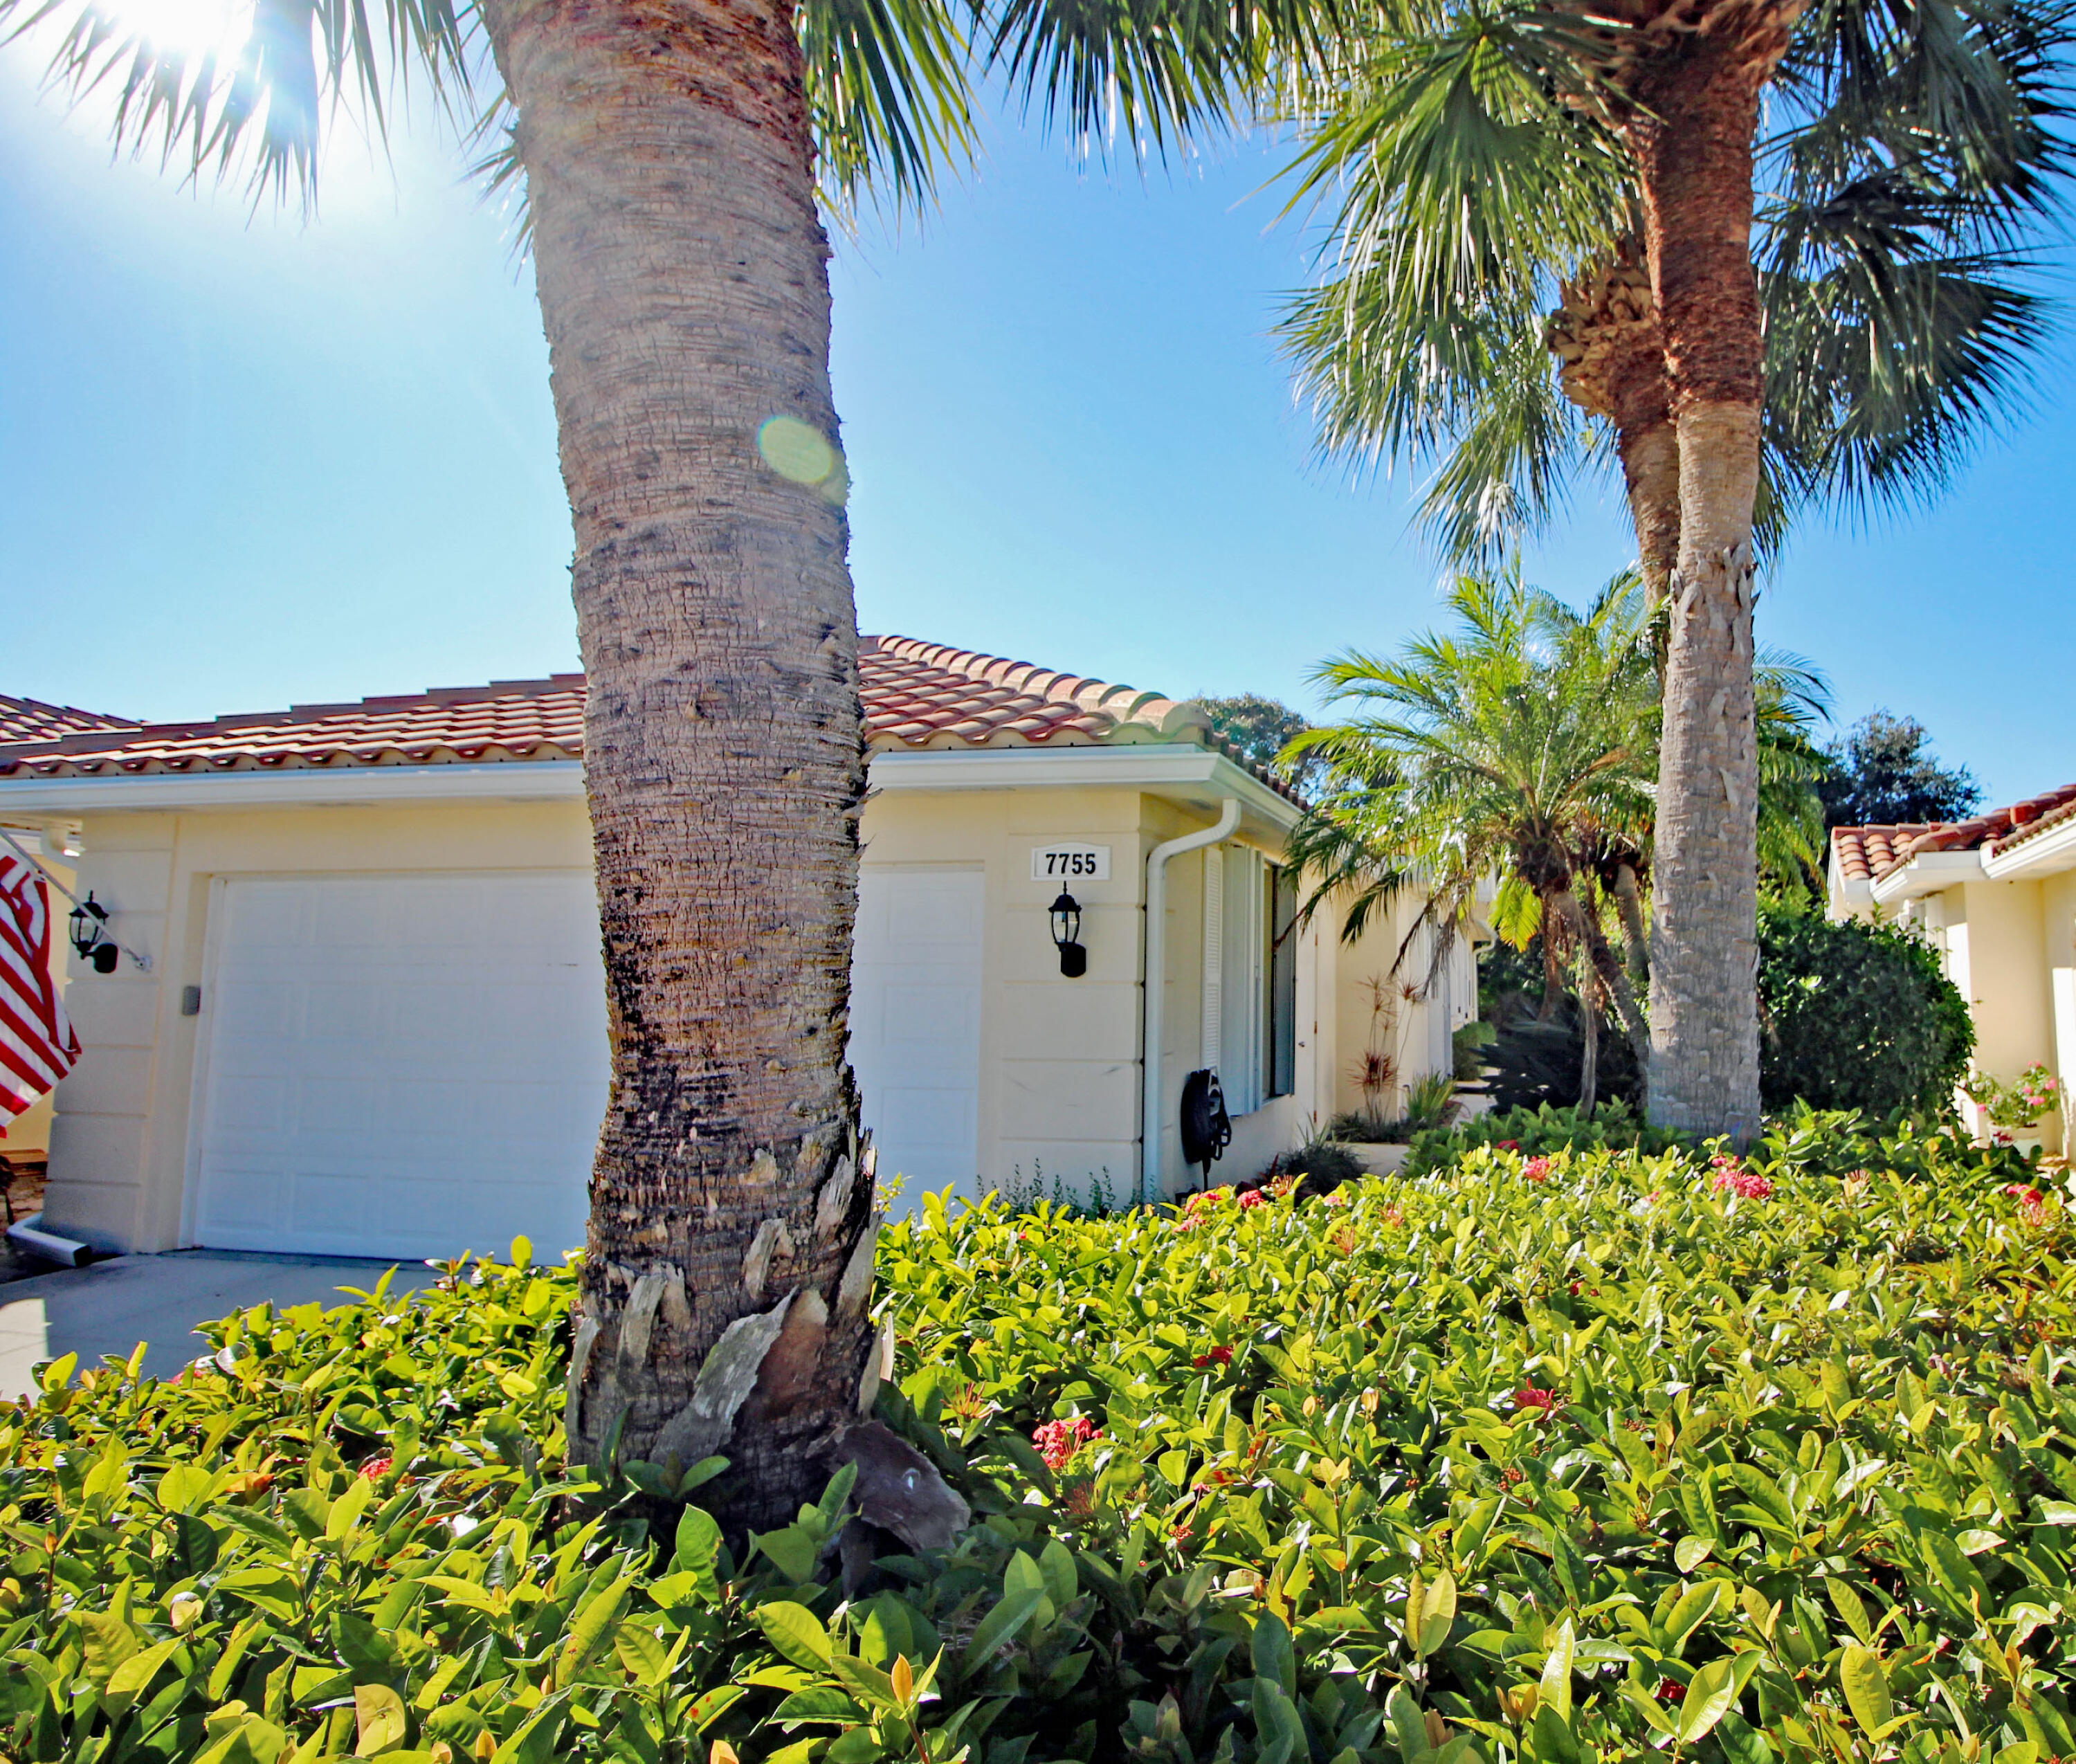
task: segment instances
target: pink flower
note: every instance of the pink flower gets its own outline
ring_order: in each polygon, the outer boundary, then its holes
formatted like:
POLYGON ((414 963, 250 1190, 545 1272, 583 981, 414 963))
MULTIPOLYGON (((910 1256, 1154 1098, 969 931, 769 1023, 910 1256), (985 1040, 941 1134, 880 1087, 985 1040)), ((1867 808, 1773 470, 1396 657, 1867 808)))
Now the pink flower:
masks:
POLYGON ((1538 1388, 1531 1385, 1518 1390, 1513 1395, 1517 1413, 1532 1413, 1540 1419, 1552 1415, 1559 1405, 1559 1398, 1554 1391, 1538 1388))
POLYGON ((2047 1195, 2036 1186, 2020 1185, 2007 1185, 2003 1192, 2018 1203, 2021 1223, 2037 1227, 2046 1222, 2047 1195))
POLYGON ((1219 1344, 1193 1358, 1192 1365, 1194 1369, 1202 1369, 1214 1363, 1222 1366, 1231 1364, 1233 1356, 1231 1348, 1219 1344))
POLYGON ((377 1480, 393 1467, 393 1458, 386 1455, 365 1462, 360 1467, 359 1473, 363 1477, 372 1481, 377 1480))
POLYGON ((1539 1183, 1547 1181, 1553 1167, 1553 1160, 1548 1156, 1540 1156, 1528 1160, 1523 1166, 1522 1173, 1526 1181, 1539 1183))
MULTIPOLYGON (((1764 1176, 1733 1167, 1727 1168, 1719 1167, 1712 1185, 1717 1191, 1727 1190, 1739 1197, 1754 1200, 1763 1200, 1770 1197, 1775 1191, 1773 1183, 1764 1176)), ((1718 1166, 1725 1161, 1717 1160, 1718 1166)))
POLYGON ((1516 1140, 1509 1139, 1495 1143, 1495 1148, 1518 1152, 1521 1150, 1520 1143, 1516 1140))
POLYGON ((1252 1208, 1264 1204, 1268 1197, 1264 1192, 1260 1189, 1251 1189, 1242 1192, 1239 1196, 1239 1203, 1242 1209, 1252 1208))
POLYGON ((1088 1417, 1077 1417, 1069 1420, 1057 1420, 1041 1425, 1033 1432, 1032 1439, 1048 1468, 1056 1471, 1064 1468, 1081 1446, 1102 1436, 1088 1417))

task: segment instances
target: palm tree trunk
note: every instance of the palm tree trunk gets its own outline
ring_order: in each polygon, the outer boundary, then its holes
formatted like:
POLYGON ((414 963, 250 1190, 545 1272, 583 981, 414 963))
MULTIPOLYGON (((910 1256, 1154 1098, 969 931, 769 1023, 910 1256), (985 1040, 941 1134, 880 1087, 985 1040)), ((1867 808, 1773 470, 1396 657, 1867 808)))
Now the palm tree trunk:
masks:
POLYGON ((1588 1113, 1596 1106, 1599 1029, 1593 941, 1594 928, 1576 891, 1568 886, 1551 896, 1552 907, 1567 932, 1575 951, 1577 966, 1577 995, 1581 1015, 1582 1048, 1579 1109, 1588 1113))
POLYGON ((571 0, 485 0, 490 43, 513 102, 575 541, 574 591, 589 689, 584 749, 608 994, 612 1086, 596 1155, 567 1414, 572 1459, 692 1462, 717 1451, 733 1460, 718 1502, 736 1526, 783 1521, 823 1485, 828 1450, 856 1414, 873 1334, 865 1314, 874 1226, 845 1044, 862 771, 855 623, 828 371, 828 248, 815 205, 808 118, 789 7, 774 0, 596 6, 571 0))
POLYGON ((1582 1044, 1580 1100, 1577 1106, 1580 1114, 1589 1114, 1596 1107, 1599 1034, 1599 1013, 1595 1000, 1596 987, 1589 952, 1582 942, 1579 954, 1579 1002, 1581 1013, 1582 1044))
POLYGON ((1642 905, 1641 891, 1635 867, 1626 863, 1618 865, 1613 891, 1622 924, 1625 948, 1625 962, 1628 976, 1634 984, 1647 986, 1650 971, 1648 934, 1642 905))
POLYGON ((1650 261, 1663 334, 1680 463, 1679 558, 1671 580, 1655 865, 1656 923, 1652 948, 1650 1107, 1657 1122, 1748 1142, 1758 1125, 1758 1043, 1756 1007, 1756 747, 1752 674, 1753 508, 1758 480, 1763 350, 1756 283, 1750 257, 1753 144, 1759 89, 1774 64, 1771 47, 1700 35, 1663 51, 1636 92, 1639 106, 1626 128, 1641 174, 1650 261))
POLYGON ((1639 563, 1648 608, 1654 611, 1663 602, 1679 554, 1680 523, 1679 452, 1676 433, 1665 408, 1661 380, 1653 414, 1617 428, 1617 446, 1638 546, 1639 563))
POLYGON ((1563 304, 1552 317, 1546 339, 1559 359, 1562 389, 1573 403, 1613 427, 1631 508, 1648 604, 1654 611, 1663 600, 1677 559, 1679 530, 1678 450, 1669 405, 1663 339, 1649 280, 1644 243, 1632 234, 1624 237, 1608 256, 1587 266, 1562 289, 1563 304))
POLYGON ((1638 1059, 1640 1070, 1647 1071, 1650 1047, 1648 1023, 1623 967, 1617 959, 1602 928, 1596 912, 1589 903, 1581 912, 1584 942, 1592 969, 1612 1002, 1638 1059))

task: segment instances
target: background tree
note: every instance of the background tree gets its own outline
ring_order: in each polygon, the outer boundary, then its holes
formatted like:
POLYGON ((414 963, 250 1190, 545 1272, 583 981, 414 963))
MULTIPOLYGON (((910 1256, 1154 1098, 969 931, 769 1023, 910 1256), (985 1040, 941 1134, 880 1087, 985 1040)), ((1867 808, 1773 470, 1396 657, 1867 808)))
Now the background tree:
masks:
POLYGON ((845 1050, 863 756, 842 459, 829 384, 828 243, 818 205, 873 189, 895 205, 927 198, 939 168, 974 142, 968 38, 978 31, 1012 83, 1084 137, 1157 147, 1188 122, 1216 120, 1266 35, 1305 17, 1283 0, 1209 12, 1185 0, 1097 18, 1047 0, 1014 0, 989 11, 928 0, 688 0, 663 8, 638 0, 256 0, 251 35, 234 66, 164 50, 127 22, 118 0, 0 0, 0 25, 52 22, 56 75, 75 92, 112 91, 118 139, 195 172, 248 170, 255 193, 309 195, 318 172, 320 112, 347 102, 376 128, 413 83, 467 122, 491 64, 492 174, 522 185, 575 542, 572 584, 588 692, 583 749, 608 990, 612 1088, 597 1152, 565 1422, 575 1460, 645 1460, 662 1489, 711 1452, 733 1461, 716 1500, 737 1525, 783 1521, 822 1487, 832 1453, 892 1455, 859 1485, 911 1545, 937 1541, 961 1509, 885 1430, 862 1425, 880 1363, 867 1314, 877 1226, 874 1185, 845 1050))
POLYGON ((1979 807, 1983 793, 1966 767, 1943 767, 1931 751, 1929 733, 1918 721, 1877 708, 1854 725, 1843 738, 1825 747, 1825 774, 1817 785, 1827 829, 1839 826, 1904 824, 1963 820, 1979 807))
MULTIPOLYGON (((1377 309, 1445 311, 1417 349, 1368 349, 1405 408, 1443 434, 1480 424, 1496 454, 1542 462, 1562 407, 1530 367, 1526 321, 1552 268, 1578 278, 1567 291, 1609 347, 1601 378, 1609 416, 1630 433, 1658 434, 1655 458, 1625 459, 1650 571, 1673 586, 1664 663, 1666 721, 1658 791, 1653 1106, 1668 1123, 1748 1135, 1758 1112, 1758 1032, 1746 982, 1755 959, 1758 769, 1751 625, 1764 425, 1765 330, 1750 249, 1755 135, 1763 90, 1795 129, 1789 152, 1821 189, 1887 181, 1890 219, 1908 215, 1900 198, 1931 193, 1962 237, 2038 210, 2040 176, 2059 152, 2041 114, 2058 72, 2028 88, 2032 21, 2004 5, 1812 10, 1755 0, 1700 8, 1682 0, 1635 0, 1612 8, 1539 7, 1521 3, 1387 10, 1319 81, 1330 105, 1322 162, 1360 167, 1376 188, 1355 237, 1374 259, 1377 309), (1482 382, 1513 394, 1487 410, 1462 391, 1482 382), (1497 292, 1501 323, 1480 325, 1497 292)), ((1477 529, 1505 517, 1474 472, 1455 496, 1477 529)), ((1939 305, 1920 277, 1904 276, 1881 309, 1939 305)), ((1812 360, 1812 384, 1852 357, 1812 360)), ((1805 322, 1826 316, 1824 297, 1798 304, 1805 322)), ((1876 371, 1895 367, 1894 350, 1875 350, 1876 371)), ((1811 424, 1828 406, 1813 395, 1802 413, 1811 424)))
POLYGON ((1287 756, 1290 744, 1312 726, 1303 715, 1274 699, 1250 693, 1223 696, 1200 695, 1198 700, 1208 711, 1214 733, 1239 750, 1248 760, 1301 791, 1309 789, 1319 778, 1324 763, 1318 756, 1309 753, 1287 756))

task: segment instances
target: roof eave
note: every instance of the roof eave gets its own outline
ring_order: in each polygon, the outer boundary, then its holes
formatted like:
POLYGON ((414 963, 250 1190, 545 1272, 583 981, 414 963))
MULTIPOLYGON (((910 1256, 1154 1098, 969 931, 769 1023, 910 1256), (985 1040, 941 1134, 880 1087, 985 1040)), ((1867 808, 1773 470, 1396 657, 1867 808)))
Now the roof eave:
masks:
POLYGON ((1984 853, 1982 866, 1984 876, 1995 880, 2018 880, 2076 869, 2076 818, 2071 818, 2030 837, 2012 843, 2008 849, 1993 845, 1984 853))
POLYGON ((278 807, 332 807, 417 802, 579 800, 583 795, 581 762, 562 760, 303 767, 282 770, 151 773, 103 777, 39 777, 0 778, 0 813, 65 817, 105 813, 232 811, 278 807))
POLYGON ((1983 877, 1983 870, 1982 855, 1978 849, 1920 853, 1889 870, 1872 882, 1871 898, 1880 905, 1887 906, 1934 894, 1983 877))
POLYGON ((1284 838, 1301 817, 1302 808, 1228 757, 1194 744, 1141 741, 1118 745, 1091 745, 1061 749, 1028 748, 989 751, 881 752, 872 756, 869 775, 870 790, 950 791, 1009 787, 1131 787, 1212 814, 1221 800, 1235 796, 1255 831, 1284 838))

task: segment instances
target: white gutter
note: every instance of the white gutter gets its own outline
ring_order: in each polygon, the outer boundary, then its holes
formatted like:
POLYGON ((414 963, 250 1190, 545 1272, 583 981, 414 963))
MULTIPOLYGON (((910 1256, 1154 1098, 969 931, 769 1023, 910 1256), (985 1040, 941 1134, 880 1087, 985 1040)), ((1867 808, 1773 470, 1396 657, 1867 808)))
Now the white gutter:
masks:
POLYGON ((1229 836, 1239 825, 1242 803, 1236 796, 1227 797, 1219 821, 1212 826, 1156 845, 1147 855, 1145 899, 1146 926, 1144 942, 1142 1063, 1143 1081, 1140 1196, 1143 1204, 1155 1205, 1160 1200, 1160 1154, 1162 1138, 1162 1023, 1165 989, 1165 878, 1168 862, 1177 855, 1219 843, 1229 836))
POLYGON ((1295 825, 1302 813, 1300 807, 1224 754, 1191 744, 1145 742, 1073 747, 882 752, 871 757, 869 776, 870 790, 948 791, 1011 787, 1134 787, 1212 812, 1223 800, 1237 799, 1252 819, 1281 834, 1295 825))
POLYGON ((1872 899, 1884 907, 1938 892, 1982 877, 1983 870, 1980 852, 1971 849, 1964 851, 1921 853, 1887 871, 1872 885, 1872 899))
POLYGON ((95 777, 0 778, 0 814, 47 814, 69 817, 108 811, 241 809, 280 806, 345 806, 409 801, 491 800, 579 800, 583 796, 581 762, 563 761, 299 768, 267 771, 175 772, 95 777))
POLYGON ((1986 877, 1997 880, 2015 879, 2076 868, 2076 818, 2069 819, 2048 831, 2027 839, 2007 853, 2002 843, 1986 851, 1982 866, 1986 877))

